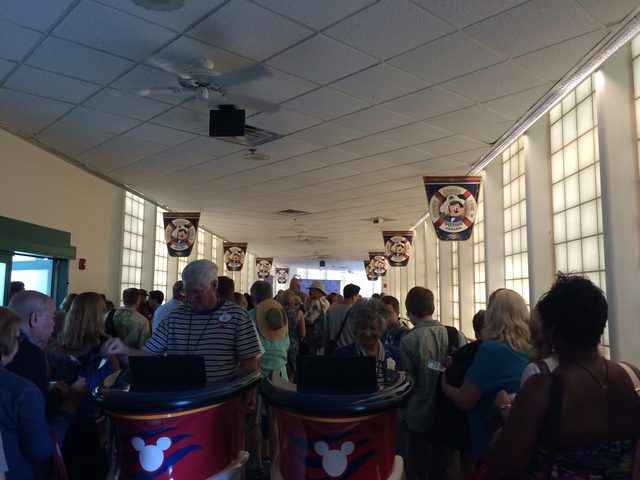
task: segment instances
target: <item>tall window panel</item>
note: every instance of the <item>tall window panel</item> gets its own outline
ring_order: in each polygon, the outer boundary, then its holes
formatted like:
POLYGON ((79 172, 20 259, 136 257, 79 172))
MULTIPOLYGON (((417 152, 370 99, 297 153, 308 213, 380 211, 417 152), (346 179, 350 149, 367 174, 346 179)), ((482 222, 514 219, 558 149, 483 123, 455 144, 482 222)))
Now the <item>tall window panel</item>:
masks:
POLYGON ((638 144, 637 152, 639 156, 638 161, 640 166, 640 34, 633 39, 631 44, 633 61, 634 92, 634 98, 636 117, 636 136, 638 144))
POLYGON ((459 329, 460 323, 460 305, 459 282, 459 246, 458 242, 452 242, 452 314, 453 326, 459 329))
POLYGON ((166 294, 167 294, 168 274, 168 256, 167 245, 165 241, 165 232, 163 216, 164 210, 157 208, 156 213, 155 243, 154 262, 154 290, 159 290, 166 294))
POLYGON ((440 240, 436 238, 436 260, 435 264, 436 270, 436 287, 434 292, 433 290, 435 307, 434 314, 434 318, 440 319, 440 257, 440 240))
POLYGON ((503 178, 504 239, 505 257, 505 286, 521 294, 529 305, 529 284, 528 277, 526 201, 524 151, 524 139, 521 137, 508 148, 502 154, 503 178))
POLYGON ((199 227, 197 234, 197 244, 196 259, 204 259, 205 257, 204 253, 205 241, 205 233, 203 229, 199 227))
POLYGON ((188 258, 184 257, 178 257, 177 279, 177 280, 181 280, 182 278, 181 274, 184 269, 189 262, 188 258))
POLYGON ((485 257, 484 224, 484 210, 483 193, 481 189, 472 235, 473 247, 473 261, 474 283, 474 307, 476 312, 481 309, 486 309, 486 280, 485 257))
POLYGON ((140 197, 129 192, 125 192, 123 243, 121 278, 121 290, 128 288, 140 288, 141 283, 142 267, 143 234, 144 220, 144 200, 140 197))
MULTIPOLYGON (((557 105, 550 112, 551 172, 552 178, 553 231, 556 270, 579 273, 587 276, 596 284, 606 292, 604 246, 603 239, 600 172, 595 94, 595 79, 592 75, 570 93, 557 105)), ((603 346, 608 355, 608 330, 604 331, 603 346)))
MULTIPOLYGON (((213 262, 217 263, 217 246, 218 238, 217 236, 212 234, 211 253, 211 258, 213 262)), ((219 267, 220 269, 220 265, 218 265, 219 267)))

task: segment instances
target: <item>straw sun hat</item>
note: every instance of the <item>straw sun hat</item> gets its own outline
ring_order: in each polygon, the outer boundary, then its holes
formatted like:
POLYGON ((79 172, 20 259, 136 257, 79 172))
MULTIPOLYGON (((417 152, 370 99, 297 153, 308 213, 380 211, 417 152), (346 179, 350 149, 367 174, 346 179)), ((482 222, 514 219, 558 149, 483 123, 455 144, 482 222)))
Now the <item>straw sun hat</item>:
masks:
POLYGON ((268 299, 263 301, 258 305, 256 315, 258 332, 265 338, 270 341, 277 341, 283 338, 288 329, 286 312, 283 306, 275 300, 268 299))

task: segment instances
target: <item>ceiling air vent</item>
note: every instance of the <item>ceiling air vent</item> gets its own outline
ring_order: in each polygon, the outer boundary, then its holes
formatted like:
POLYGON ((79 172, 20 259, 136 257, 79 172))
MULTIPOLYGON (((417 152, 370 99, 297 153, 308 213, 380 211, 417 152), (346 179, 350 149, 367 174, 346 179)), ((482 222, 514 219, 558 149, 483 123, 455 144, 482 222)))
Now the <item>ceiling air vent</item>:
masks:
POLYGON ((250 147, 254 147, 273 141, 282 137, 280 134, 246 124, 244 132, 244 136, 230 137, 219 137, 218 140, 220 140, 236 144, 250 147))

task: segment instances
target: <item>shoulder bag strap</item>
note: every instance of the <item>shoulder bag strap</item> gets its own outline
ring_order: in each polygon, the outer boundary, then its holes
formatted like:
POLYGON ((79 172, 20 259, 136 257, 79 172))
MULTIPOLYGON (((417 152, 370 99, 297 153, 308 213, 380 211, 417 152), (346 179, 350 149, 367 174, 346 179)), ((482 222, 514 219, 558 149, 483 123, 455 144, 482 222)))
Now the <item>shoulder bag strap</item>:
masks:
POLYGON ((620 362, 619 363, 619 364, 626 372, 632 381, 633 384, 636 392, 640 399, 640 379, 638 379, 637 375, 630 366, 624 363, 620 362))
POLYGON ((550 370, 547 364, 544 360, 539 360, 535 362, 535 364, 539 370, 540 373, 546 374, 550 373, 550 370))
POLYGON ((337 342, 340 338, 342 333, 345 326, 351 310, 351 307, 347 312, 344 319, 343 320, 341 327, 335 339, 337 342))
POLYGON ((452 326, 444 325, 447 331, 448 341, 447 355, 450 355, 454 350, 458 349, 459 345, 459 341, 458 332, 456 328, 452 326))

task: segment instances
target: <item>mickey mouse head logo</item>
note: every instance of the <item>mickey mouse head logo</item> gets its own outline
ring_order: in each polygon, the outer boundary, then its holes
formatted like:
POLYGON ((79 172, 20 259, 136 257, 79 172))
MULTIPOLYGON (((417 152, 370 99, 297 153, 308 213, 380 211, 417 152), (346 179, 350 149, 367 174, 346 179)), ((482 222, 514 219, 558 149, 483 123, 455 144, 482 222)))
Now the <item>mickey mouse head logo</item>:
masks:
POLYGON ((143 469, 148 472, 152 472, 158 469, 162 464, 164 460, 164 452, 171 447, 171 440, 167 437, 162 437, 157 440, 156 445, 146 445, 143 439, 139 437, 134 437, 132 440, 132 445, 135 450, 139 452, 139 462, 143 469))
POLYGON ((355 447, 353 442, 349 441, 342 444, 339 450, 330 450, 328 444, 322 441, 319 441, 314 444, 314 448, 317 453, 322 456, 322 466, 327 474, 332 477, 340 477, 346 470, 348 461, 347 456, 354 451, 355 447))

